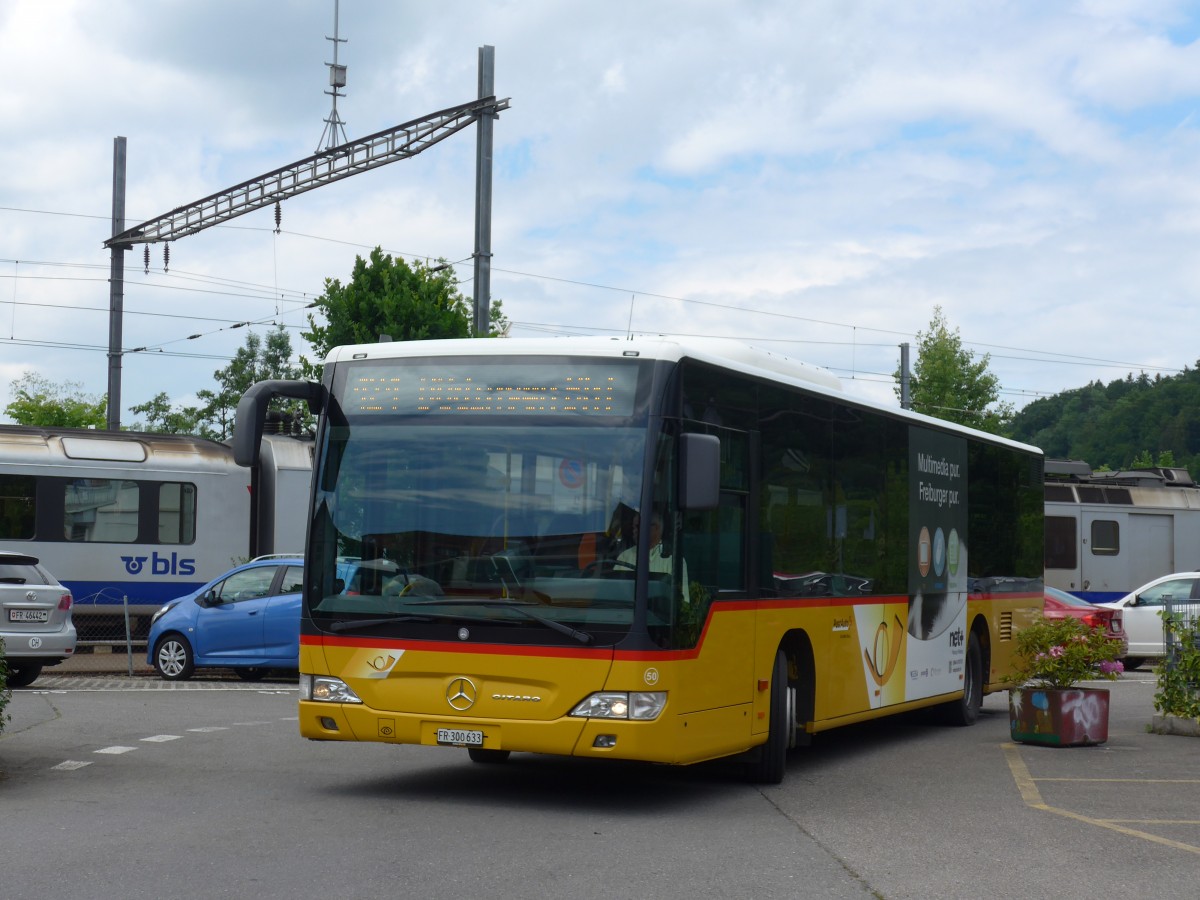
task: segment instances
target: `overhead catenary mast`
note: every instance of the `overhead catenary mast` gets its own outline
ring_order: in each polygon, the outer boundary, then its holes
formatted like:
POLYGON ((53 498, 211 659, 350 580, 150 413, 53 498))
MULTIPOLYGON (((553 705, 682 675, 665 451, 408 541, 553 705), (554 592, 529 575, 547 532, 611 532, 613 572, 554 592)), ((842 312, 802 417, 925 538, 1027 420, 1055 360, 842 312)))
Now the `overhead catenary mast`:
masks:
MULTIPOLYGON (((116 137, 114 156, 112 236, 103 242, 111 255, 109 384, 107 429, 120 430, 121 346, 121 327, 124 277, 123 254, 137 243, 164 243, 164 269, 166 262, 167 243, 212 227, 261 208, 275 206, 278 229, 280 202, 302 193, 417 154, 475 123, 479 125, 476 166, 475 291, 475 319, 479 334, 488 334, 490 306, 492 123, 501 111, 509 109, 509 99, 494 97, 494 48, 488 45, 479 48, 479 99, 448 108, 367 136, 318 150, 314 155, 244 182, 126 229, 124 218, 126 138, 116 137)), ((335 80, 337 62, 331 65, 331 81, 335 80)), ((336 105, 330 119, 336 119, 336 105)))
POLYGON ((339 10, 339 0, 334 0, 334 36, 325 38, 333 43, 333 61, 325 64, 329 67, 329 79, 330 89, 324 92, 332 97, 332 108, 328 117, 324 120, 325 126, 315 152, 319 153, 323 150, 329 150, 348 141, 344 126, 337 109, 337 98, 345 95, 340 92, 346 85, 346 66, 338 64, 338 45, 347 39, 340 39, 338 30, 339 10))

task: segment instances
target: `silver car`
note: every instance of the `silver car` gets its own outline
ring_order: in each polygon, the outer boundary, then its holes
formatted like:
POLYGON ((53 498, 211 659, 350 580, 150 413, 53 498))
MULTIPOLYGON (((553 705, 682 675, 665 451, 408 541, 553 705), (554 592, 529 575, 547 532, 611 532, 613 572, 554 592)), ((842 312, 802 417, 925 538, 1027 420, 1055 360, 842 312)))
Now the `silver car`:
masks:
POLYGON ((23 687, 32 684, 45 666, 55 665, 72 656, 76 648, 77 636, 71 613, 73 599, 70 591, 41 565, 38 558, 20 553, 0 552, 0 637, 3 641, 8 674, 7 682, 10 687, 23 687))

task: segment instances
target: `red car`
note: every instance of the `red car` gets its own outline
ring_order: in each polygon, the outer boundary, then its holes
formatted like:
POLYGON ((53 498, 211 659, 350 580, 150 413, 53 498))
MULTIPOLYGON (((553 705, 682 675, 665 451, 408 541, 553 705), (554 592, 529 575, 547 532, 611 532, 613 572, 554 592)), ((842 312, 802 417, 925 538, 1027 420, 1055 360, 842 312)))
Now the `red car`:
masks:
POLYGON ((1044 616, 1048 619, 1059 619, 1067 617, 1078 618, 1093 628, 1103 628, 1106 635, 1112 639, 1120 641, 1122 648, 1121 657, 1127 653, 1128 641, 1123 626, 1122 610, 1096 606, 1063 590, 1047 586, 1044 589, 1044 616))

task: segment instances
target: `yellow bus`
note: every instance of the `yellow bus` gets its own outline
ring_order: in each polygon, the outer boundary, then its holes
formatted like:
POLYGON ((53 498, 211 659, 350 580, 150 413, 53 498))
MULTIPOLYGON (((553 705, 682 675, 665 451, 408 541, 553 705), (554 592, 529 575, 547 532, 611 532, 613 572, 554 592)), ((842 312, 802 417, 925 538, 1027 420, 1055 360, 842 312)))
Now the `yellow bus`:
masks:
POLYGON ((1042 611, 1043 461, 1038 449, 846 395, 830 373, 770 352, 723 340, 569 338, 385 343, 338 348, 325 361, 323 383, 262 382, 239 405, 234 456, 251 464, 271 397, 304 398, 319 413, 301 631, 299 729, 307 739, 464 747, 475 762, 503 762, 512 751, 678 764, 738 756, 757 781, 779 782, 790 750, 828 728, 935 705, 955 724, 975 722, 985 693, 1010 686, 1016 631, 1042 611))

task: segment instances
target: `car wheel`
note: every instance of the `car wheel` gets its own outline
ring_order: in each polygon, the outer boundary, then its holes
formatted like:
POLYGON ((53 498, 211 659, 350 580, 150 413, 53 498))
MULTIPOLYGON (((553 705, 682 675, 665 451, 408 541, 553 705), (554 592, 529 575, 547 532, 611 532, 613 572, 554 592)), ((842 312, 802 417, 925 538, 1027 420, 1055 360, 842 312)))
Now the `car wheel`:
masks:
POLYGON ((19 663, 9 660, 7 682, 8 687, 26 687, 32 684, 40 674, 43 668, 41 663, 19 663))
POLYGON ((759 759, 748 766, 747 774, 750 780, 757 783, 778 784, 782 782, 786 772, 787 752, 795 730, 795 699, 794 690, 788 682, 788 668, 787 657, 780 649, 776 656, 770 687, 770 708, 767 740, 760 749, 759 759))
POLYGON ((1126 656, 1122 660, 1124 670, 1129 671, 1137 670, 1137 669, 1146 662, 1145 658, 1126 656))
POLYGON ((162 637, 157 643, 154 654, 154 664, 159 675, 165 680, 187 680, 192 676, 195 667, 193 652, 188 642, 179 634, 170 634, 162 637))
POLYGON ((263 680, 269 674, 269 669, 262 667, 239 667, 234 669, 237 677, 244 681, 255 682, 263 680))
POLYGON ((512 751, 504 750, 477 748, 468 748, 468 754, 470 759, 474 762, 484 764, 496 764, 506 762, 512 751))

